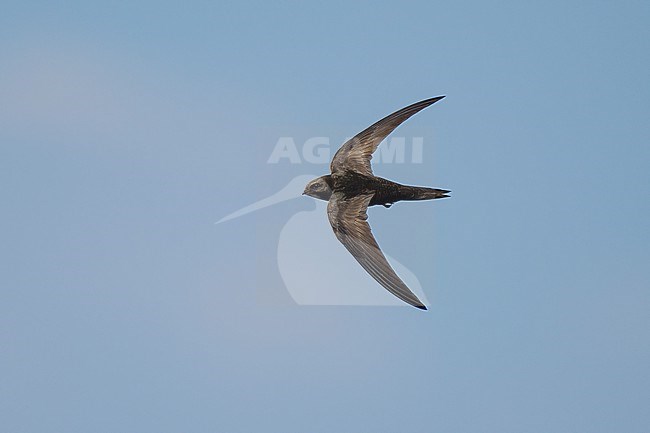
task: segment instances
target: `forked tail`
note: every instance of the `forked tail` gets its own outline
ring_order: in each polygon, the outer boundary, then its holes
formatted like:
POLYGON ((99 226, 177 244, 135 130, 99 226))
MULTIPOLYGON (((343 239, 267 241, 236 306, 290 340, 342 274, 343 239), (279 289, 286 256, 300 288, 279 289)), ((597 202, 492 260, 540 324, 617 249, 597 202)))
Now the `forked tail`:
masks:
POLYGON ((451 191, 447 190, 433 188, 410 186, 402 186, 401 193, 402 196, 401 200, 428 200, 442 198, 448 198, 451 191))

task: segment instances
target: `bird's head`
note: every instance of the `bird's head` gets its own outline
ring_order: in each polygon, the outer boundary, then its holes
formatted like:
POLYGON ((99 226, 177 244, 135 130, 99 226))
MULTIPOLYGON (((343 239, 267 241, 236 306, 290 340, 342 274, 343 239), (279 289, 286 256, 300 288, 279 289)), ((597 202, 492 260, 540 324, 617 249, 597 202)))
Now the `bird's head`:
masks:
POLYGON ((326 175, 315 179, 309 182, 306 186, 303 192, 303 195, 307 195, 315 198, 327 201, 329 200, 332 194, 331 183, 331 179, 330 175, 326 175))

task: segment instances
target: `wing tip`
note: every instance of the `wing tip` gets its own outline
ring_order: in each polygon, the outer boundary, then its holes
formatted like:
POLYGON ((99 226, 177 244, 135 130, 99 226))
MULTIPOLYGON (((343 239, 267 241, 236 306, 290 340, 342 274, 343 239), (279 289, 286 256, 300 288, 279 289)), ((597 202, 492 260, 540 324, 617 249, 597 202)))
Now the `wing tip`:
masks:
POLYGON ((426 311, 427 309, 428 308, 424 305, 414 305, 414 307, 418 308, 418 309, 426 311))

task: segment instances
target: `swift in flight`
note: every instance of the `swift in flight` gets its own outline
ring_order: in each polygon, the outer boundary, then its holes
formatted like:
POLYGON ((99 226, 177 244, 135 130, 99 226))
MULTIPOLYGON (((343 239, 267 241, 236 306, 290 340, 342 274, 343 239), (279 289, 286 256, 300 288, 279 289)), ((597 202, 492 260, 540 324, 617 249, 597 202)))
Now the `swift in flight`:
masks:
POLYGON ((303 194, 322 200, 328 201, 327 212, 330 224, 337 238, 368 273, 380 284, 391 293, 405 302, 425 311, 426 307, 398 276, 389 264, 376 241, 367 220, 367 207, 375 205, 382 205, 388 208, 398 201, 428 200, 449 197, 449 190, 403 185, 375 176, 372 171, 371 162, 372 155, 383 139, 402 123, 421 110, 444 98, 440 96, 418 102, 395 112, 377 122, 344 143, 334 156, 330 165, 331 174, 319 177, 309 182, 305 188, 303 194))

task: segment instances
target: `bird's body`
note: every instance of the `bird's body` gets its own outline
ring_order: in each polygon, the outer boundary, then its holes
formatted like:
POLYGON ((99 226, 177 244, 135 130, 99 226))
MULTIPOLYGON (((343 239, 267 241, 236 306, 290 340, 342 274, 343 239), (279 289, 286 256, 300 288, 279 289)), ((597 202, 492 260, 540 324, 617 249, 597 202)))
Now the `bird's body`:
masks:
POLYGON ((384 138, 404 121, 417 112, 443 98, 438 97, 415 103, 396 112, 377 122, 348 141, 337 151, 330 165, 331 174, 322 176, 309 182, 305 188, 304 194, 320 199, 328 201, 328 219, 337 238, 348 250, 365 270, 384 287, 399 298, 420 309, 427 309, 424 305, 409 289, 389 265, 372 234, 368 223, 366 210, 368 206, 379 205, 389 207, 394 203, 405 200, 427 200, 448 197, 449 190, 403 185, 374 175, 370 165, 372 154, 384 138))
POLYGON ((425 200, 448 197, 446 194, 451 191, 425 187, 403 185, 377 176, 368 176, 354 171, 346 170, 334 174, 320 177, 325 181, 332 192, 341 192, 346 197, 353 197, 361 194, 374 193, 369 206, 381 205, 388 207, 397 202, 405 200, 409 201, 418 200, 425 200))
POLYGON ((405 200, 425 200, 443 197, 450 191, 423 187, 411 186, 404 185, 376 176, 368 176, 352 171, 345 171, 342 173, 333 175, 333 192, 342 191, 346 197, 369 193, 373 193, 373 196, 368 206, 381 205, 388 207, 397 202, 405 200))

